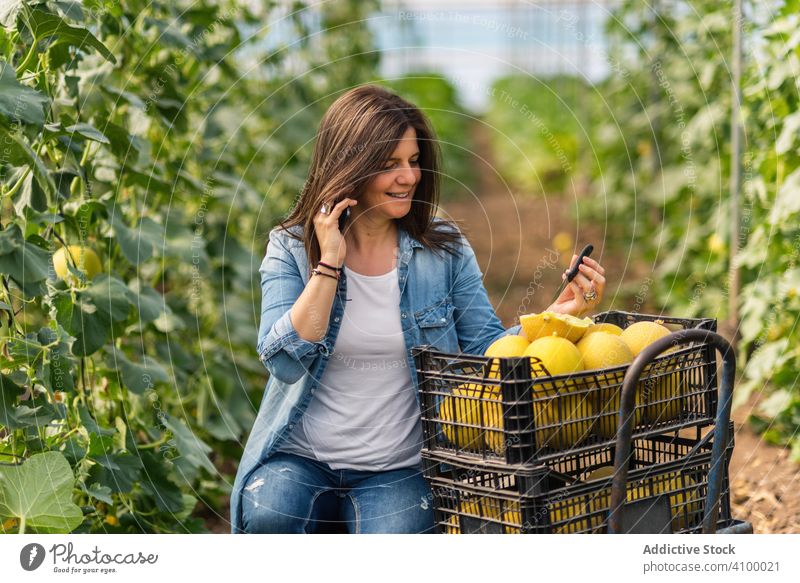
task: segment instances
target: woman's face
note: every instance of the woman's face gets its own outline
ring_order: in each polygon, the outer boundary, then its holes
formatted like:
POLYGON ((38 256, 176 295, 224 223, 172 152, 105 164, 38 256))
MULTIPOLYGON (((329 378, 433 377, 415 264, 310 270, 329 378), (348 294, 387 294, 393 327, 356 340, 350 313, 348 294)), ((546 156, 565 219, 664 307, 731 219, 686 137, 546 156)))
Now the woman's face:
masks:
POLYGON ((421 178, 421 171, 419 163, 420 154, 417 144, 416 133, 414 127, 409 127, 398 142, 396 148, 385 162, 382 170, 378 171, 367 185, 363 195, 359 199, 359 204, 351 210, 360 213, 368 213, 369 219, 374 220, 383 218, 390 219, 398 219, 406 215, 411 210, 411 202, 416 188, 421 178))

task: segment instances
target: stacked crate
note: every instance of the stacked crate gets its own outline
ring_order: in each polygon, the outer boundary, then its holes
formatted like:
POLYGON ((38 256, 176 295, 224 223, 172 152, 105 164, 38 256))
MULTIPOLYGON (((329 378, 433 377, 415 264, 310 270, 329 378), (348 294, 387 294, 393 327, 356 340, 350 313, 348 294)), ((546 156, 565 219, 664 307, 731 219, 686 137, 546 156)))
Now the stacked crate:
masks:
MULTIPOLYGON (((628 366, 551 377, 537 358, 503 358, 439 352, 427 345, 413 349, 420 389, 424 441, 423 470, 433 492, 438 533, 601 533, 607 531, 620 390, 628 366)), ((662 354, 646 366, 638 384, 628 474, 625 525, 628 532, 698 532, 701 526, 711 467, 711 453, 717 405, 717 366, 715 349, 704 343, 692 343, 662 354)), ((714 319, 685 319, 608 311, 594 317, 595 322, 609 322, 624 328, 637 321, 658 319, 672 329, 699 328, 715 331, 714 319)), ((726 451, 719 524, 730 522, 727 469, 733 445, 731 438, 726 451)))

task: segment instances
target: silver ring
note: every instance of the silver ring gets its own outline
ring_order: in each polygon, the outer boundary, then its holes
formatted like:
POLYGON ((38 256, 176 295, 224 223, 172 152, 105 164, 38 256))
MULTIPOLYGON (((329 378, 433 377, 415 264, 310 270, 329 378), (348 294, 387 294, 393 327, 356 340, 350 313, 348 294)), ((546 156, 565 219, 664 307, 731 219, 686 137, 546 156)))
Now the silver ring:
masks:
POLYGON ((590 291, 583 293, 583 297, 585 301, 590 302, 594 300, 599 296, 593 286, 590 290, 590 291))
POLYGON ((324 203, 321 205, 320 212, 323 214, 329 214, 329 207, 328 203, 324 203))

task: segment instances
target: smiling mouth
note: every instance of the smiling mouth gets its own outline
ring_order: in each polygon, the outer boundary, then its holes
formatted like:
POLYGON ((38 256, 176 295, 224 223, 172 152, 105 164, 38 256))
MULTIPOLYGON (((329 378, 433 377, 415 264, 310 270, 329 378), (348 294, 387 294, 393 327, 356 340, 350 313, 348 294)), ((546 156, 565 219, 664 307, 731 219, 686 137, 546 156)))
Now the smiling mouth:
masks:
POLYGON ((409 191, 396 193, 388 192, 384 193, 389 197, 401 199, 408 198, 410 195, 410 189, 409 191))

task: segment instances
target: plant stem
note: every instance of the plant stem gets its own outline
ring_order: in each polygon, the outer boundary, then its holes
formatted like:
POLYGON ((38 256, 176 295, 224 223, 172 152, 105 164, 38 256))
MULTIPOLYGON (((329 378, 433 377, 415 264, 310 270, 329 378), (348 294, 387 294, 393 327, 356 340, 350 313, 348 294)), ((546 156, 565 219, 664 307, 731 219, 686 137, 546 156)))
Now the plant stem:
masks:
POLYGON ((30 48, 27 54, 23 60, 16 68, 17 71, 24 70, 26 69, 30 61, 36 53, 36 46, 38 43, 37 39, 34 37, 30 48))
POLYGON ((85 357, 81 357, 80 362, 80 377, 81 379, 79 395, 82 403, 88 410, 88 407, 86 399, 86 382, 85 378, 84 369, 85 357))
POLYGON ((2 281, 5 292, 5 296, 7 300, 7 302, 12 308, 9 312, 14 333, 19 333, 13 307, 13 302, 7 280, 6 276, 2 276, 2 281))
POLYGON ((21 187, 30 171, 30 167, 26 167, 26 168, 19 180, 5 193, 5 196, 10 198, 14 196, 21 187))
POLYGON ((135 449, 140 450, 153 449, 161 445, 167 441, 168 434, 162 436, 159 440, 146 444, 141 445, 137 444, 135 449))

